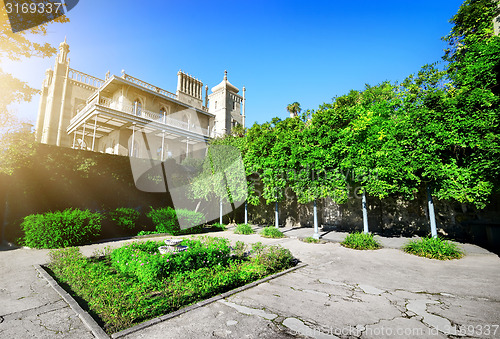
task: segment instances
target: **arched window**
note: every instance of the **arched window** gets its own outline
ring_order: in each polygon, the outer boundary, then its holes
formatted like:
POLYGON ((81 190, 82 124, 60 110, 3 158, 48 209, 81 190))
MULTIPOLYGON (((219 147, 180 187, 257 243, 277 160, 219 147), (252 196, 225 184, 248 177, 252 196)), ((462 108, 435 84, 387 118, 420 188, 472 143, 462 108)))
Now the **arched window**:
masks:
POLYGON ((138 99, 137 98, 134 102, 133 113, 138 116, 140 116, 142 111, 142 104, 140 100, 138 99))

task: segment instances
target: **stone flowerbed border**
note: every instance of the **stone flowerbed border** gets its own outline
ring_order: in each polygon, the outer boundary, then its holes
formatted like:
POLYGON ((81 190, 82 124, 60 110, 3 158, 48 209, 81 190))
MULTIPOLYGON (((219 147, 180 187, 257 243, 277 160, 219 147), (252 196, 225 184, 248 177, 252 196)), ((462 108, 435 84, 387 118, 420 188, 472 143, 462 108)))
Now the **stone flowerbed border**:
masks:
POLYGON ((97 323, 74 299, 69 293, 65 291, 45 269, 43 265, 33 265, 40 274, 69 305, 96 338, 101 339, 120 338, 132 333, 136 332, 153 325, 175 317, 190 311, 228 297, 234 294, 256 286, 300 268, 307 266, 307 264, 302 263, 281 272, 276 273, 264 278, 210 298, 180 309, 176 311, 157 317, 111 335, 111 338, 97 323))

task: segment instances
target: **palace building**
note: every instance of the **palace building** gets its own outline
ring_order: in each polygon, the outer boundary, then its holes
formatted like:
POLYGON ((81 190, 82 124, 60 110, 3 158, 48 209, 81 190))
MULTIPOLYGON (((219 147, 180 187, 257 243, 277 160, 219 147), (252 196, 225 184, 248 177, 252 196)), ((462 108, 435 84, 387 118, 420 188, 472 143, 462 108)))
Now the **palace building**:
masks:
POLYGON ((208 87, 199 80, 181 71, 177 73, 177 89, 175 94, 127 74, 123 70, 121 76, 107 74, 103 80, 69 67, 69 46, 65 41, 60 44, 54 68, 46 70, 46 76, 43 82, 36 129, 36 140, 42 143, 60 146, 141 158, 151 158, 162 161, 168 158, 176 158, 181 162, 188 154, 205 148, 207 142, 211 139, 231 132, 232 127, 245 124, 245 86, 240 96, 239 90, 227 80, 227 72, 225 72, 223 81, 211 89, 212 93, 208 94, 208 87))

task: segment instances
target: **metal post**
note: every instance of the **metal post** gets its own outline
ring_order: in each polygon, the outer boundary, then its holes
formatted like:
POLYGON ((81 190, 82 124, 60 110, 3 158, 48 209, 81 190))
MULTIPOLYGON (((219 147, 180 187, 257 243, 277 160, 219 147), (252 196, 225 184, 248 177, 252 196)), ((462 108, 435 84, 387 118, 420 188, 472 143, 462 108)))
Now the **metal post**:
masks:
POLYGON ((246 224, 248 224, 248 210, 247 201, 245 201, 245 207, 244 222, 246 224))
POLYGON ((435 218, 434 206, 430 190, 429 186, 427 186, 427 192, 428 204, 430 223, 431 229, 431 233, 432 237, 437 237, 436 221, 435 218))
POLYGON ((218 223, 222 224, 223 210, 222 198, 220 198, 220 222, 218 223))
POLYGON ((92 151, 94 151, 95 142, 96 132, 97 118, 97 114, 95 115, 94 126, 93 136, 92 147, 92 151))
POLYGON ((318 230, 318 226, 317 211, 317 204, 315 199, 314 202, 313 208, 314 218, 314 232, 313 237, 314 239, 318 239, 320 238, 318 230))
POLYGON ((367 208, 366 195, 365 191, 363 188, 362 195, 362 202, 363 220, 363 225, 364 233, 369 233, 368 224, 367 208))

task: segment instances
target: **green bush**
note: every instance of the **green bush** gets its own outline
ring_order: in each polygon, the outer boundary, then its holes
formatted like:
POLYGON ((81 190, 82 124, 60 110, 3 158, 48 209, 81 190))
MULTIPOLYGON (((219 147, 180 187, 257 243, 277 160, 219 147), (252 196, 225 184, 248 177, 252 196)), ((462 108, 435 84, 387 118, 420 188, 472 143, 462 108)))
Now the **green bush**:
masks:
POLYGON ((25 246, 36 248, 59 248, 86 244, 97 238, 100 234, 102 217, 100 213, 93 213, 88 210, 71 209, 67 209, 63 211, 49 212, 42 214, 30 215, 24 218, 21 227, 25 234, 23 242, 25 246))
POLYGON ((429 238, 422 238, 418 240, 412 240, 406 244, 403 248, 404 251, 415 255, 433 259, 446 260, 454 259, 458 259, 464 256, 464 253, 453 243, 442 239, 438 237, 431 237, 429 238))
POLYGON ((149 241, 141 243, 133 243, 114 250, 111 254, 112 265, 123 274, 136 277, 139 281, 147 283, 154 283, 160 279, 174 272, 179 272, 206 267, 225 265, 229 259, 230 255, 230 249, 228 240, 223 238, 217 238, 207 237, 200 240, 185 239, 180 244, 188 247, 186 250, 175 254, 160 254, 158 250, 158 246, 164 246, 164 242, 157 242, 149 241))
MULTIPOLYGON (((255 258, 250 259, 221 259, 219 250, 225 251, 228 244, 226 239, 206 237, 199 240, 184 240, 194 248, 212 248, 211 258, 215 261, 211 266, 202 265, 197 268, 195 264, 188 269, 174 270, 153 284, 142 283, 134 274, 123 274, 109 264, 120 258, 115 257, 120 251, 114 250, 110 257, 86 259, 77 248, 68 248, 50 252, 51 262, 49 266, 58 282, 68 284, 73 295, 77 295, 84 300, 90 311, 97 316, 108 334, 116 332, 141 322, 176 310, 182 307, 227 291, 263 277, 272 272, 278 271, 279 267, 286 268, 293 264, 288 251, 278 247, 269 248, 259 243, 252 246, 255 258), (277 265, 273 267, 265 265, 277 265)), ((137 259, 137 255, 152 254, 160 243, 151 242, 127 244, 130 259, 137 259), (138 250, 143 253, 133 253, 138 250)), ((126 250, 121 253, 121 262, 127 252, 126 250)), ((179 265, 184 265, 180 260, 179 265)))
POLYGON ((140 212, 132 208, 127 208, 121 207, 109 212, 109 218, 119 227, 125 230, 131 230, 135 228, 138 220, 140 216, 140 212))
POLYGON ((369 233, 361 233, 357 232, 353 233, 347 235, 347 236, 341 244, 345 247, 361 250, 373 250, 378 249, 382 246, 373 238, 373 235, 369 233))
POLYGON ((176 235, 198 233, 202 231, 203 227, 204 217, 202 213, 181 209, 175 210, 170 207, 162 208, 155 209, 151 208, 147 215, 152 221, 158 233, 168 233, 172 235, 176 235), (183 229, 179 226, 182 225, 183 229))
POLYGON ((293 265, 293 256, 289 250, 279 245, 271 246, 257 246, 256 247, 254 243, 253 250, 254 252, 252 262, 258 265, 261 265, 266 268, 267 273, 272 273, 283 270, 289 268, 293 265))
POLYGON ((261 232, 260 231, 261 236, 268 238, 281 238, 285 237, 285 235, 275 227, 271 226, 267 226, 269 227, 264 227, 261 232))
POLYGON ((226 226, 223 224, 218 223, 214 223, 211 227, 222 231, 226 230, 226 226))
POLYGON ((241 234, 245 235, 254 234, 255 232, 250 225, 246 224, 238 224, 234 230, 234 233, 237 234, 241 234))

